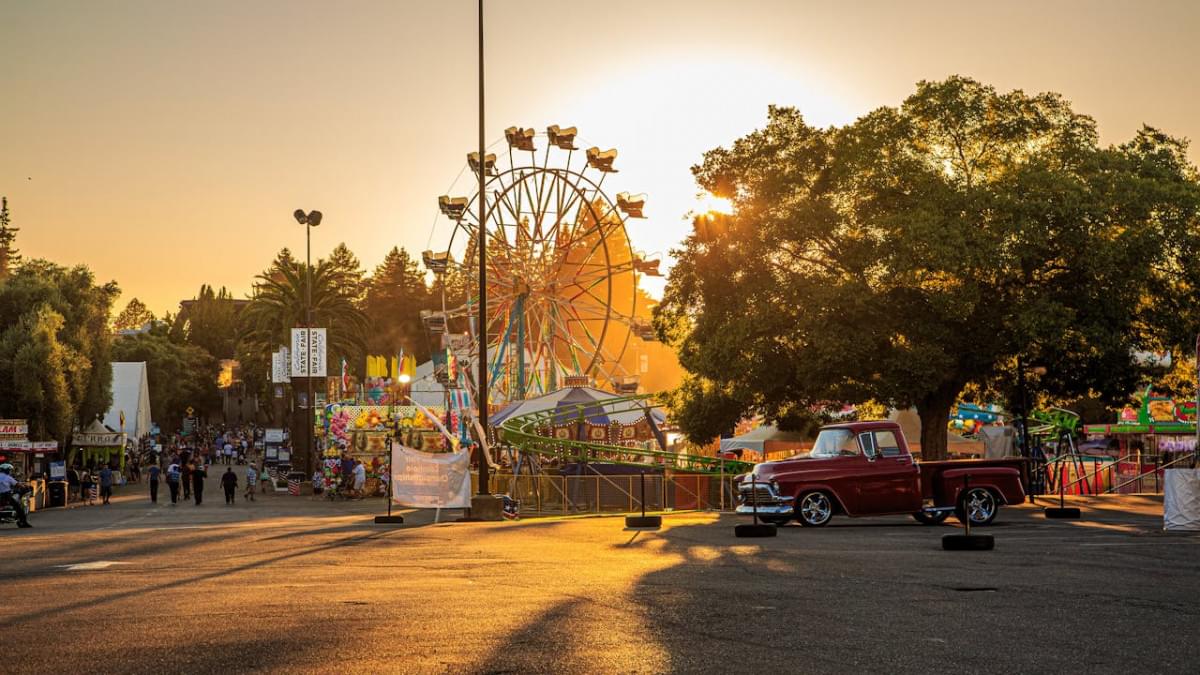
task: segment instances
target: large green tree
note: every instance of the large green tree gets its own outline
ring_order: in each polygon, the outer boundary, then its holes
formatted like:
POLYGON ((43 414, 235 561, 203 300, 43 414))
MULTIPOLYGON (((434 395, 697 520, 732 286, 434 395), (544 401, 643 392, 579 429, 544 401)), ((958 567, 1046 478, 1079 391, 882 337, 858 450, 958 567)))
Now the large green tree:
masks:
POLYGON ((429 339, 420 320, 420 311, 434 307, 434 298, 416 261, 405 249, 393 247, 370 277, 363 307, 372 322, 373 328, 367 342, 368 350, 372 354, 395 355, 402 349, 407 353, 415 355, 420 362, 430 357, 429 339))
POLYGON ((173 431, 178 428, 189 406, 204 411, 219 409, 221 402, 217 381, 219 362, 203 348, 190 344, 181 344, 171 339, 165 326, 156 326, 148 332, 119 338, 113 343, 113 360, 146 363, 151 409, 155 420, 165 431, 173 431))
POLYGON ((916 406, 922 420, 922 452, 931 459, 945 456, 947 413, 967 385, 1008 392, 1018 356, 1048 371, 1035 385, 1049 395, 1124 400, 1146 374, 1131 358, 1131 350, 1182 345, 1199 325, 1200 273, 1186 263, 1200 250, 1200 190, 1182 142, 1147 127, 1120 147, 1101 147, 1094 123, 1056 94, 1002 93, 965 77, 922 83, 901 106, 881 108, 842 128, 812 128, 794 108, 771 108, 767 126, 707 155, 694 172, 701 188, 734 201, 735 213, 724 228, 699 229, 682 247, 655 320, 661 335, 675 345, 690 378, 675 394, 676 412, 693 440, 712 438, 747 413, 762 412, 788 427, 832 403, 874 400, 895 407, 916 406))
MULTIPOLYGON (((304 263, 292 260, 284 249, 269 268, 257 277, 250 303, 242 312, 239 355, 243 368, 252 367, 265 373, 269 365, 269 355, 281 346, 290 345, 290 329, 305 325, 307 314, 307 277, 304 263)), ((331 369, 337 358, 344 357, 353 362, 362 360, 370 321, 356 304, 349 277, 354 274, 323 260, 310 268, 312 291, 312 317, 314 326, 327 328, 328 358, 331 369)))
POLYGON ((199 346, 217 359, 231 359, 235 357, 239 326, 239 304, 223 286, 217 291, 205 283, 190 303, 186 303, 173 321, 171 336, 178 342, 199 346))
POLYGON ((130 299, 125 308, 113 319, 113 329, 118 330, 136 330, 155 320, 154 314, 137 297, 130 299))
POLYGON ((6 197, 0 197, 0 281, 12 272, 20 262, 21 257, 15 244, 16 234, 20 228, 12 226, 6 197))
POLYGON ((91 272, 85 267, 65 268, 43 260, 29 260, 0 282, 0 410, 6 415, 29 418, 36 435, 66 443, 72 426, 84 424, 107 410, 111 403, 111 335, 109 320, 112 304, 120 292, 115 284, 97 285, 91 272))

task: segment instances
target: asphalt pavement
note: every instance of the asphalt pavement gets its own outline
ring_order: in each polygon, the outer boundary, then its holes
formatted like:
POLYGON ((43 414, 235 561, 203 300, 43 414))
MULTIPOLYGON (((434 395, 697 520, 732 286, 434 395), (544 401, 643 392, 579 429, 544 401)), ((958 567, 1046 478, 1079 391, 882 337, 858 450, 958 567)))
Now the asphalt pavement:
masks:
POLYGON ((658 532, 627 531, 620 517, 545 518, 498 523, 433 523, 433 513, 407 511, 403 526, 375 525, 371 517, 385 508, 381 499, 345 503, 276 494, 226 507, 213 472, 203 506, 150 505, 141 486, 122 487, 112 505, 36 512, 32 530, 0 529, 0 574, 5 602, 0 603, 0 641, 6 673, 430 672, 435 673, 566 672, 916 672, 1196 672, 1200 658, 1200 536, 1161 533, 1161 501, 1150 499, 1091 500, 1081 521, 1045 521, 1038 506, 1005 509, 988 532, 997 538, 992 552, 945 552, 940 535, 958 531, 953 525, 926 528, 904 517, 844 519, 818 530, 787 526, 774 539, 736 539, 732 527, 745 518, 709 513, 668 514, 658 532))

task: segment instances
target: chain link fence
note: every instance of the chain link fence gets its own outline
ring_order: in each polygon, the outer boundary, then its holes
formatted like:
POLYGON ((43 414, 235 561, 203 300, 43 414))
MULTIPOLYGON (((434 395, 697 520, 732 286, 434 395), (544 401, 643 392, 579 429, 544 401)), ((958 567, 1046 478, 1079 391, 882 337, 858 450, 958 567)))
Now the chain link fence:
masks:
MULTIPOLYGON (((734 506, 732 476, 680 474, 673 475, 651 474, 642 475, 516 475, 501 473, 491 477, 491 492, 506 494, 520 503, 520 512, 524 514, 564 515, 594 513, 629 513, 641 510, 643 490, 646 511, 693 510, 732 510, 734 506)), ((472 489, 476 491, 478 484, 477 475, 472 474, 472 489)))

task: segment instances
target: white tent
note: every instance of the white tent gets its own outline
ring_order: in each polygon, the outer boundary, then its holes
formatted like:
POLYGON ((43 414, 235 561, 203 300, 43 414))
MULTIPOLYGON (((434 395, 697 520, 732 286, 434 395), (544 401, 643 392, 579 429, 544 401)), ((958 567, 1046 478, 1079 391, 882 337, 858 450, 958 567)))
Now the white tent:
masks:
POLYGON ((103 423, 111 429, 124 432, 133 440, 150 433, 152 420, 150 404, 146 362, 113 362, 112 367, 112 406, 104 416, 103 423), (124 414, 124 426, 120 423, 124 414))

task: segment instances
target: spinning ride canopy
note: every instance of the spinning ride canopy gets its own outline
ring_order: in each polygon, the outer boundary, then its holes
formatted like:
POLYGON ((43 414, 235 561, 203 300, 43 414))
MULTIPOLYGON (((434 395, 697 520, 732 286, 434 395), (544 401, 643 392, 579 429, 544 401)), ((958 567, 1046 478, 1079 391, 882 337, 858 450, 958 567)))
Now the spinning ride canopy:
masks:
MULTIPOLYGON (((658 268, 634 254, 625 225, 629 218, 641 218, 645 197, 622 193, 615 202, 601 188, 612 168, 617 152, 590 148, 584 157, 573 144, 576 130, 550 127, 548 137, 515 127, 506 130, 508 152, 498 158, 489 153, 481 164, 476 153, 469 157, 467 175, 476 187, 471 197, 439 197, 443 238, 449 239, 446 250, 425 252, 425 265, 437 274, 445 309, 424 318, 431 332, 464 335, 470 362, 477 359, 478 244, 481 230, 486 233, 488 293, 487 313, 489 398, 502 403, 557 390, 569 375, 585 375, 602 387, 617 388, 629 374, 621 363, 637 325, 637 277, 658 268), (486 223, 479 227, 478 170, 484 171, 486 223)), ((474 368, 462 369, 471 387, 474 368)))

